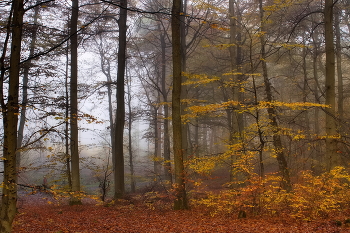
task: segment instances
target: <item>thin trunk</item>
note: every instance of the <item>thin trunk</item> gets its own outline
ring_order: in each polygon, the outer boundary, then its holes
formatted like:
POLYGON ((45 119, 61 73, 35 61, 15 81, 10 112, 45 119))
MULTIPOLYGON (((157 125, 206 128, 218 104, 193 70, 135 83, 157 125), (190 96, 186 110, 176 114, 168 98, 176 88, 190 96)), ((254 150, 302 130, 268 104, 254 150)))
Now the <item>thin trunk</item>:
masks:
POLYGON ((168 100, 166 84, 166 47, 165 34, 161 34, 160 38, 161 44, 161 85, 164 105, 164 123, 163 121, 164 127, 164 150, 163 154, 165 162, 165 179, 170 182, 170 186, 172 183, 171 160, 170 153, 170 146, 169 125, 169 107, 167 103, 168 100))
MULTIPOLYGON (((303 74, 304 78, 303 87, 303 101, 304 103, 307 102, 308 90, 309 86, 308 83, 307 66, 307 52, 306 45, 303 49, 303 74)), ((304 122, 305 122, 304 126, 307 131, 311 130, 310 129, 309 113, 308 111, 304 111, 303 113, 304 117, 304 122)))
MULTIPOLYGON (((154 171, 155 179, 157 182, 160 175, 161 168, 160 167, 160 161, 161 157, 160 154, 161 146, 160 125, 158 121, 159 112, 159 108, 158 106, 154 106, 154 114, 153 118, 154 122, 154 134, 155 138, 154 139, 155 143, 154 146, 154 160, 153 158, 154 164, 154 171)), ((160 95, 158 91, 157 103, 161 102, 159 100, 160 95)))
POLYGON ((173 146, 175 173, 175 193, 176 197, 174 201, 174 210, 184 209, 188 208, 186 192, 185 185, 185 173, 183 159, 182 136, 181 111, 181 95, 182 71, 181 32, 181 24, 180 20, 181 10, 181 0, 173 0, 172 15, 171 19, 172 33, 172 46, 173 68, 173 79, 172 102, 172 109, 173 131, 173 146))
MULTIPOLYGON (((110 60, 105 56, 102 45, 102 41, 99 45, 99 49, 101 65, 101 69, 104 74, 106 77, 107 94, 108 102, 109 124, 110 140, 111 144, 112 156, 112 160, 113 168, 114 170, 115 158, 114 154, 115 152, 115 138, 114 140, 115 132, 115 126, 113 116, 113 109, 112 94, 113 96, 112 89, 112 83, 113 85, 111 73, 110 60)), ((100 37, 101 42, 102 40, 101 35, 99 35, 100 37)))
POLYGON ((132 127, 133 117, 131 105, 131 83, 132 82, 128 81, 128 96, 127 94, 128 102, 128 143, 129 161, 130 171, 131 181, 130 186, 132 194, 133 193, 135 193, 136 189, 135 179, 134 172, 133 154, 132 145, 132 127))
MULTIPOLYGON (((19 89, 19 82, 21 46, 23 19, 24 12, 23 5, 23 0, 12 1, 13 16, 12 23, 12 38, 9 76, 8 97, 8 101, 2 110, 4 134, 3 145, 3 156, 4 158, 3 163, 4 169, 3 182, 2 193, 0 219, 0 232, 5 233, 10 233, 12 228, 12 223, 16 214, 17 208, 16 209, 17 199, 17 171, 16 166, 17 134, 18 112, 19 107, 18 103, 19 89)), ((2 100, 5 96, 1 96, 2 100)))
POLYGON ((339 155, 337 153, 337 137, 336 122, 335 115, 336 117, 335 104, 336 106, 335 97, 335 53, 334 49, 333 28, 333 0, 325 0, 324 16, 325 28, 325 39, 326 61, 326 79, 325 83, 326 93, 326 99, 325 104, 330 106, 326 110, 326 145, 327 167, 328 171, 335 166, 340 165, 339 155))
MULTIPOLYGON (((180 34, 181 40, 181 58, 182 72, 186 72, 187 60, 187 56, 186 58, 187 53, 186 38, 186 24, 185 22, 186 18, 185 18, 187 6, 187 0, 181 0, 181 6, 183 13, 180 17, 180 34)), ((183 123, 182 126, 182 144, 183 156, 184 160, 187 160, 188 155, 192 154, 191 153, 188 140, 189 140, 189 135, 187 134, 189 125, 187 123, 183 123)), ((187 86, 182 86, 181 91, 181 99, 187 99, 188 94, 188 90, 187 86)), ((187 102, 183 102, 185 103, 181 103, 181 114, 185 114, 185 110, 187 107, 187 102)), ((186 77, 182 75, 182 82, 186 82, 186 77)))
POLYGON ((127 0, 120 0, 120 16, 118 21, 119 29, 119 37, 118 60, 117 83, 117 108, 115 124, 115 161, 114 170, 115 190, 114 197, 115 199, 122 198, 125 192, 124 163, 123 142, 123 137, 125 118, 125 102, 124 98, 125 94, 125 87, 124 85, 125 81, 126 53, 127 14, 127 0))
MULTIPOLYGON (((70 158, 69 145, 69 121, 67 120, 65 122, 65 145, 66 165, 66 169, 68 184, 70 192, 72 189, 72 177, 70 164, 71 162, 70 158)), ((66 55, 66 68, 65 87, 65 119, 70 119, 69 118, 69 86, 68 82, 69 76, 68 78, 69 66, 69 44, 67 44, 66 55)))
POLYGON ((78 90, 77 86, 78 78, 78 47, 77 28, 79 9, 78 3, 79 4, 78 0, 72 0, 72 5, 71 28, 71 70, 70 93, 70 129, 71 133, 70 138, 71 165, 72 181, 72 191, 73 193, 70 201, 70 205, 76 205, 81 204, 80 193, 80 178, 79 157, 79 153, 78 148, 79 144, 78 139, 79 139, 78 134, 78 90))
MULTIPOLYGON (((277 120, 277 112, 274 106, 270 106, 267 110, 273 134, 273 144, 275 149, 276 157, 278 163, 280 175, 282 176, 281 187, 289 193, 292 189, 290 179, 289 171, 287 163, 285 156, 284 150, 279 132, 279 126, 277 120)), ((272 92, 272 87, 268 75, 266 60, 265 42, 264 29, 264 22, 263 0, 259 0, 260 21, 261 25, 261 29, 262 34, 260 37, 261 48, 260 52, 261 56, 261 61, 263 73, 263 77, 265 86, 265 90, 267 101, 271 103, 273 101, 272 92)))
MULTIPOLYGON (((24 130, 26 119, 26 110, 28 102, 28 81, 29 71, 32 64, 32 60, 28 60, 30 61, 26 62, 23 71, 23 82, 22 95, 21 112, 18 129, 17 147, 21 149, 24 134, 24 130)), ((34 28, 32 29, 30 46, 29 57, 33 56, 36 42, 38 26, 38 21, 39 11, 40 7, 35 7, 34 10, 34 17, 33 15, 34 23, 33 21, 34 28)), ((21 164, 21 151, 17 151, 17 167, 19 168, 21 164)))
POLYGON ((338 113, 340 121, 342 121, 344 117, 344 100, 343 85, 342 64, 342 57, 341 44, 341 40, 340 21, 341 11, 340 9, 336 9, 335 16, 335 24, 336 44, 336 66, 337 72, 338 88, 338 113))
MULTIPOLYGON (((240 72, 241 60, 242 53, 240 45, 241 35, 238 25, 238 20, 240 19, 237 7, 237 1, 233 0, 229 0, 229 5, 230 27, 230 47, 229 47, 231 66, 232 78, 234 85, 232 88, 232 100, 239 102, 242 98, 242 94, 240 93, 241 81, 241 75, 234 74, 240 72)), ((228 109, 226 110, 228 118, 230 132, 229 135, 229 141, 231 145, 236 144, 240 142, 243 128, 243 114, 239 113, 239 108, 237 111, 228 109)), ((233 180, 233 165, 236 159, 236 155, 233 154, 231 158, 231 174, 230 179, 233 180)))

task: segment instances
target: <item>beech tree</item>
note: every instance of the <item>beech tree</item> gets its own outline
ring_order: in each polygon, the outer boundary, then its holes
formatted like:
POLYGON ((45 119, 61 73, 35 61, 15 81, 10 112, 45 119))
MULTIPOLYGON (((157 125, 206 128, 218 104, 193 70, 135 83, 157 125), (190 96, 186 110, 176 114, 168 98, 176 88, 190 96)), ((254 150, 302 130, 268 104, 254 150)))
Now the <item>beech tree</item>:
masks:
POLYGON ((181 209, 186 209, 188 208, 186 191, 185 186, 185 173, 183 161, 182 135, 181 112, 181 98, 182 68, 181 29, 181 23, 180 19, 181 13, 181 0, 173 0, 171 23, 172 29, 172 46, 173 68, 173 79, 172 102, 172 113, 173 135, 173 142, 174 164, 175 172, 174 170, 175 180, 175 192, 176 198, 174 202, 174 209, 178 210, 181 209))
MULTIPOLYGON (((8 83, 7 104, 5 101, 4 76, 2 74, 0 99, 2 110, 4 136, 3 149, 4 177, 3 181, 1 205, 0 220, 0 232, 7 233, 11 232, 13 220, 17 211, 17 166, 16 162, 17 142, 17 129, 19 105, 18 103, 19 93, 20 62, 21 56, 21 46, 23 22, 24 8, 22 0, 13 1, 11 7, 11 13, 9 19, 8 26, 11 27, 11 36, 12 34, 11 46, 10 65, 8 83)), ((3 53, 7 53, 5 47, 3 53)))
POLYGON ((118 22, 119 30, 119 39, 117 77, 117 108, 116 112, 115 129, 115 155, 114 174, 115 186, 114 195, 116 199, 123 197, 125 191, 124 170, 124 164, 123 141, 124 132, 125 116, 125 78, 126 58, 127 26, 127 6, 128 0, 120 0, 120 14, 118 22))
POLYGON ((79 153, 78 148, 79 144, 78 131, 78 85, 78 41, 77 28, 79 9, 79 0, 73 0, 72 3, 71 28, 70 26, 71 40, 71 67, 70 90, 70 140, 71 165, 72 181, 72 190, 73 194, 70 203, 72 205, 81 204, 80 196, 80 181, 79 158, 79 153))

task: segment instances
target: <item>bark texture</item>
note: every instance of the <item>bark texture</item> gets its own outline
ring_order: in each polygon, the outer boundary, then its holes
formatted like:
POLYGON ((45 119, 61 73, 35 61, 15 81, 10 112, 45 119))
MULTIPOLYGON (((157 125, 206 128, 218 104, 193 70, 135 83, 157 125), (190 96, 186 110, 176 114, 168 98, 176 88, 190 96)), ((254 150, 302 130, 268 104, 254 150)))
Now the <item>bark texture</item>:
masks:
POLYGON ((12 21, 12 38, 10 64, 10 71, 8 93, 8 102, 3 110, 2 108, 4 133, 3 151, 4 175, 2 193, 0 219, 0 233, 10 233, 12 228, 12 223, 16 214, 17 208, 16 209, 17 199, 17 183, 16 185, 17 177, 16 161, 17 139, 17 134, 18 112, 19 106, 18 102, 19 90, 19 81, 21 46, 22 35, 23 17, 24 13, 23 4, 23 0, 12 1, 13 16, 12 21))
POLYGON ((117 108, 115 125, 115 159, 114 170, 115 190, 114 195, 115 199, 122 198, 124 195, 125 189, 124 166, 123 140, 123 136, 125 120, 125 102, 124 98, 125 94, 125 78, 126 56, 126 50, 127 14, 127 0, 120 0, 120 17, 118 21, 119 29, 119 39, 118 60, 117 83, 117 108))
POLYGON ((180 24, 181 0, 174 0, 173 2, 171 23, 172 27, 172 41, 173 72, 173 79, 172 102, 172 109, 173 131, 173 150, 174 156, 175 178, 175 186, 176 198, 174 202, 174 210, 184 209, 188 208, 185 185, 185 175, 183 159, 182 136, 181 113, 181 104, 180 102, 181 98, 182 68, 182 64, 181 41, 180 24))
POLYGON ((76 205, 81 204, 80 195, 80 175, 79 160, 79 156, 78 145, 79 147, 78 136, 78 90, 77 86, 78 80, 78 45, 77 28, 79 8, 78 3, 79 5, 79 0, 72 0, 72 5, 71 28, 71 69, 70 92, 70 142, 71 164, 72 193, 73 192, 70 202, 70 205, 76 205))

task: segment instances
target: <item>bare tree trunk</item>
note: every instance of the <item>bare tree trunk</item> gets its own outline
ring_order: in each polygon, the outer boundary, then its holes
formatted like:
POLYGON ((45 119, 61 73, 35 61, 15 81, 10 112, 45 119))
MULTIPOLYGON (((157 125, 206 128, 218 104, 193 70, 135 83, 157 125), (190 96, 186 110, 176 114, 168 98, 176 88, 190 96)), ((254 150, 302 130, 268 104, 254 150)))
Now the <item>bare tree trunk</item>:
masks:
POLYGON ((126 50, 127 14, 127 0, 120 0, 120 16, 118 21, 119 29, 119 38, 118 61, 117 86, 117 108, 115 124, 115 161, 114 170, 115 190, 114 197, 115 199, 122 198, 125 192, 124 163, 123 142, 123 136, 125 120, 125 102, 124 98, 125 94, 125 78, 126 56, 126 50))
MULTIPOLYGON (((233 100, 238 102, 241 101, 240 84, 240 74, 234 74, 240 72, 241 58, 241 46, 240 48, 241 33, 238 27, 239 12, 237 8, 237 1, 233 0, 229 0, 229 5, 230 27, 230 47, 229 47, 231 66, 232 78, 234 83, 232 88, 233 100)), ((229 140, 230 144, 234 144, 238 143, 243 138, 241 138, 243 127, 243 115, 237 111, 231 110, 226 110, 228 118, 230 132, 229 133, 229 140)), ((230 179, 233 180, 233 164, 236 159, 235 156, 237 155, 232 155, 231 160, 231 174, 230 179)))
MULTIPOLYGON (((277 112, 274 106, 270 106, 272 107, 267 108, 268 115, 270 120, 270 125, 272 129, 273 135, 273 144, 275 149, 276 157, 278 164, 280 173, 282 177, 281 185, 282 189, 286 190, 288 192, 292 190, 290 179, 289 171, 283 147, 281 138, 279 134, 279 126, 277 120, 277 112)), ((265 90, 267 101, 271 103, 273 100, 271 86, 271 84, 269 80, 268 75, 266 60, 265 43, 266 43, 264 33, 264 17, 263 4, 263 0, 259 0, 259 5, 261 28, 262 34, 260 37, 261 48, 260 52, 261 56, 261 61, 263 72, 263 77, 265 86, 265 90)))
MULTIPOLYGON (((109 129, 111 146, 112 156, 112 160, 113 168, 114 170, 115 158, 115 154, 114 156, 115 150, 115 138, 114 140, 115 134, 115 126, 113 116, 112 94, 112 86, 113 82, 112 80, 111 71, 110 60, 105 56, 102 45, 102 42, 100 43, 98 44, 101 64, 101 69, 104 74, 106 77, 107 94, 108 98, 108 103, 109 123, 109 129)), ((100 40, 102 41, 102 35, 100 33, 100 40)))
MULTIPOLYGON (((22 95, 21 112, 18 129, 17 147, 19 148, 23 145, 22 144, 24 133, 24 128, 26 120, 26 110, 28 102, 28 81, 29 71, 32 63, 30 59, 27 63, 26 61, 23 72, 23 82, 22 95)), ((33 17, 34 21, 33 23, 34 25, 34 29, 32 30, 31 37, 29 56, 29 57, 33 56, 36 42, 38 25, 38 18, 40 6, 38 6, 34 8, 34 13, 33 17)), ((17 167, 19 168, 21 164, 21 152, 17 150, 17 167)))
POLYGON ((326 110, 326 154, 328 162, 327 163, 327 169, 330 170, 331 168, 340 164, 339 156, 337 153, 337 132, 336 127, 335 94, 335 57, 333 33, 333 0, 325 0, 324 16, 325 28, 325 38, 326 60, 326 83, 325 81, 326 89, 326 99, 325 104, 330 106, 326 110))
POLYGON ((168 94, 166 86, 166 50, 165 35, 161 34, 160 38, 161 44, 161 85, 163 100, 164 103, 166 103, 163 108, 164 108, 164 122, 163 120, 164 128, 164 150, 163 154, 165 162, 165 179, 170 182, 170 186, 172 183, 171 158, 170 155, 170 146, 169 125, 169 107, 167 103, 168 99, 168 94))
POLYGON ((128 81, 128 96, 127 94, 128 102, 128 147, 129 157, 130 175, 130 180, 131 180, 130 184, 131 192, 134 193, 135 193, 136 188, 134 172, 133 152, 132 143, 132 127, 133 117, 131 105, 131 83, 129 79, 128 81))
MULTIPOLYGON (((181 8, 183 13, 180 17, 180 26, 181 48, 181 59, 182 72, 186 72, 187 60, 187 56, 186 35, 186 29, 185 18, 187 6, 187 0, 181 0, 181 8)), ((183 123, 182 126, 182 144, 183 156, 184 160, 187 160, 188 156, 191 152, 190 143, 188 142, 189 138, 189 135, 187 134, 189 125, 187 123, 183 123)), ((182 86, 181 91, 181 99, 187 99, 188 94, 188 90, 187 86, 182 86)), ((181 103, 181 114, 185 114, 185 110, 187 107, 187 102, 183 102, 185 103, 181 103)), ((186 77, 182 75, 182 82, 186 82, 186 77)))
MULTIPOLYGON (((12 223, 16 214, 17 208, 16 209, 17 199, 17 171, 16 166, 17 134, 18 112, 19 107, 18 103, 19 89, 19 81, 21 46, 22 35, 23 17, 24 13, 23 4, 23 0, 12 1, 13 16, 11 25, 12 27, 12 39, 10 63, 10 70, 8 92, 8 101, 6 105, 2 106, 3 124, 4 130, 3 153, 4 172, 2 192, 0 219, 0 233, 10 233, 12 228, 12 223)), ((2 94, 1 98, 3 101, 4 97, 2 94)))
POLYGON ((342 121, 344 117, 344 100, 343 85, 342 64, 342 59, 341 42, 340 21, 341 11, 338 7, 335 12, 335 21, 334 26, 335 24, 336 42, 336 62, 337 75, 338 85, 338 113, 340 121, 342 121))
MULTIPOLYGON (((70 150, 69 145, 69 121, 65 121, 65 146, 66 166, 66 170, 68 182, 68 186, 70 191, 72 190, 72 177, 70 164, 71 162, 69 150, 70 150)), ((65 87, 65 119, 69 119, 69 86, 68 82, 69 76, 69 45, 67 42, 66 57, 66 68, 65 87)))
MULTIPOLYGON (((158 120, 160 114, 159 111, 159 106, 154 106, 154 119, 153 117, 154 123, 154 143, 155 141, 154 148, 154 171, 155 179, 157 182, 161 172, 160 162, 161 158, 160 153, 161 155, 161 137, 160 124, 158 120)), ((157 103, 161 102, 160 101, 160 94, 158 91, 157 103)), ((158 83, 158 77, 157 79, 157 85, 158 83)))
POLYGON ((78 131, 78 90, 77 86, 78 76, 78 47, 77 28, 79 9, 79 4, 78 0, 72 0, 71 32, 71 71, 70 94, 70 125, 71 129, 70 142, 71 160, 72 186, 72 190, 73 194, 70 201, 70 205, 75 205, 82 204, 79 196, 80 190, 80 178, 79 157, 79 153, 78 148, 79 144, 78 131))
POLYGON ((181 11, 181 0, 173 0, 171 23, 172 27, 172 39, 173 75, 172 105, 173 134, 173 148, 175 168, 175 192, 176 198, 174 202, 174 210, 184 209, 188 208, 186 191, 185 186, 185 174, 183 160, 182 136, 181 113, 181 105, 180 101, 181 99, 182 67, 181 62, 182 64, 181 41, 180 17, 181 11))

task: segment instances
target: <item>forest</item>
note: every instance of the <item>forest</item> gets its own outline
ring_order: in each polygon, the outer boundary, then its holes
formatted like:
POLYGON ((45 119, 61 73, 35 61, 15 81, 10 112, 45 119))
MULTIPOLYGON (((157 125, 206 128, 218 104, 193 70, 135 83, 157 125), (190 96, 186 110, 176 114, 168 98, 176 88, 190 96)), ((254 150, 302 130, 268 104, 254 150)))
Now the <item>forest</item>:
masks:
POLYGON ((350 0, 84 0, 1 0, 0 5, 0 96, 1 116, 0 151, 1 195, 0 232, 300 232, 350 232, 350 163, 349 113, 350 33, 350 0))

